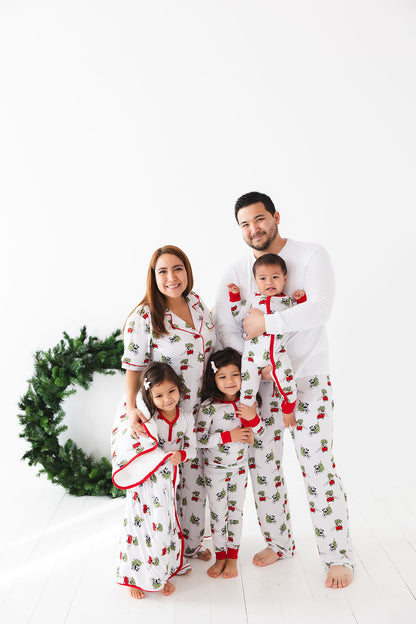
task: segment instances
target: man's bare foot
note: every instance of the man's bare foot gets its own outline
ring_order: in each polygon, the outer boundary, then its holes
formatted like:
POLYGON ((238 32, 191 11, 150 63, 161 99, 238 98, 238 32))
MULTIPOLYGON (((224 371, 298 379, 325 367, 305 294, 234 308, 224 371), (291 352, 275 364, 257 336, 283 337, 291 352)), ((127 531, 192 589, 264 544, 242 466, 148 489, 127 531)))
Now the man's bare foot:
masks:
POLYGON ((238 576, 237 559, 229 559, 227 558, 225 563, 225 567, 222 576, 224 578, 233 578, 237 576, 238 576))
POLYGON ((161 591, 164 596, 168 596, 172 594, 175 590, 175 586, 169 581, 167 581, 161 591))
POLYGON ((223 560, 216 560, 214 564, 207 570, 207 573, 210 577, 215 578, 219 577, 223 572, 226 564, 226 559, 221 559, 223 560))
POLYGON ((255 554, 253 558, 253 564, 262 567, 269 565, 277 561, 279 557, 271 548, 266 548, 261 551, 255 554))
POLYGON ((207 549, 203 551, 199 551, 197 554, 197 558, 203 560, 203 561, 207 561, 211 559, 212 555, 212 554, 208 547, 207 549))
POLYGON ((141 599, 145 598, 145 594, 144 591, 139 588, 135 587, 129 587, 129 592, 131 597, 137 599, 141 599))
POLYGON ((347 586, 352 582, 353 578, 353 571, 348 567, 340 565, 334 565, 329 568, 327 578, 325 584, 327 588, 343 588, 347 586))

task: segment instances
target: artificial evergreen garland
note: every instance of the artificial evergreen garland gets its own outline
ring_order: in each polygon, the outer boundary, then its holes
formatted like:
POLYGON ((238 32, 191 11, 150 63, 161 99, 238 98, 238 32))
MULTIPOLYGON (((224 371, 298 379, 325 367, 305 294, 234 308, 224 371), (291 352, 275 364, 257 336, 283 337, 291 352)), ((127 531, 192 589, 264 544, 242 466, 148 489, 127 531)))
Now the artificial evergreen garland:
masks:
POLYGON ((60 408, 64 398, 76 392, 75 385, 88 390, 93 380, 93 374, 97 372, 107 375, 112 375, 119 369, 123 348, 119 329, 102 342, 95 337, 87 337, 86 327, 82 327, 80 337, 72 338, 64 331, 64 340, 48 351, 38 351, 35 356, 35 375, 29 380, 29 388, 19 403, 19 408, 25 412, 18 416, 24 429, 20 436, 29 441, 31 448, 23 455, 22 459, 27 459, 30 465, 42 464, 43 468, 37 474, 45 473, 52 482, 62 485, 71 495, 108 495, 114 497, 123 496, 124 492, 113 486, 111 478, 111 463, 105 456, 96 461, 92 455, 87 455, 70 439, 61 447, 58 440, 58 435, 67 429, 67 425, 61 424, 66 413, 60 408))

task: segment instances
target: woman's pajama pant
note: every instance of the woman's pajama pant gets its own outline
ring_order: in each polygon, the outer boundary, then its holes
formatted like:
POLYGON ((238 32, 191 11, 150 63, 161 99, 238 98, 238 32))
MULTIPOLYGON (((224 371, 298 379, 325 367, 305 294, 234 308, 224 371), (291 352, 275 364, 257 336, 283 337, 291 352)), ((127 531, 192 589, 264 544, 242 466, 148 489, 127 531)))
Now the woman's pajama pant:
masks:
MULTIPOLYGON (((353 556, 349 533, 347 502, 341 480, 336 473, 334 458, 332 454, 333 414, 332 388, 329 376, 318 376, 297 379, 298 398, 295 413, 297 423, 291 432, 304 480, 319 553, 325 565, 344 565, 353 568, 353 556)), ((263 403, 262 412, 266 432, 260 441, 255 441, 249 461, 253 489, 259 523, 267 545, 281 557, 290 557, 294 551, 286 488, 281 465, 284 429, 282 413, 278 407, 281 400, 270 396, 273 384, 262 383, 262 395, 263 403)))
POLYGON ((204 476, 202 450, 198 448, 198 456, 193 460, 180 464, 180 479, 177 491, 177 504, 184 541, 185 548, 183 553, 187 557, 192 557, 196 556, 203 546, 203 542, 205 531, 205 515, 206 495, 204 481, 204 476))
POLYGON ((210 509, 211 521, 211 531, 216 559, 237 558, 241 540, 243 509, 247 484, 248 468, 247 463, 237 465, 227 466, 215 466, 204 465, 206 488, 210 509))

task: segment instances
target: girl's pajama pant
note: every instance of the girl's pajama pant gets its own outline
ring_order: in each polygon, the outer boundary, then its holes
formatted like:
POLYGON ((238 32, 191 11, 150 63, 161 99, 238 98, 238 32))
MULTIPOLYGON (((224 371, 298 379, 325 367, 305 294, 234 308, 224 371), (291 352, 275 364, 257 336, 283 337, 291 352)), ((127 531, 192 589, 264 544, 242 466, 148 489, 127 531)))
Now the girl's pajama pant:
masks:
POLYGON ((207 493, 211 515, 211 531, 216 559, 237 558, 241 539, 243 510, 247 483, 248 465, 244 463, 237 466, 204 466, 207 493))
MULTIPOLYGON (((319 553, 326 566, 343 565, 353 568, 353 556, 349 533, 347 502, 341 480, 337 474, 332 449, 333 425, 333 412, 332 389, 329 376, 318 376, 297 379, 298 399, 295 412, 297 423, 291 432, 303 476, 319 553)), ((267 545, 282 557, 292 556, 294 549, 286 488, 281 465, 284 428, 281 411, 269 411, 268 406, 276 410, 276 397, 270 396, 274 384, 263 383, 261 388, 263 403, 262 412, 266 430, 262 440, 255 441, 249 461, 253 489, 259 523, 267 545)))

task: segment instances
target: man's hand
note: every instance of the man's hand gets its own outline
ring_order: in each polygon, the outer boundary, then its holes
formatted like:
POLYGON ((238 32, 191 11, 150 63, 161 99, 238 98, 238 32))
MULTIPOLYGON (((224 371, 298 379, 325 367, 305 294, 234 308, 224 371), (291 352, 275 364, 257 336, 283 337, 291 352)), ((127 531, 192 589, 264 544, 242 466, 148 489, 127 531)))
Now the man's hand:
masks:
POLYGON ((269 381, 273 381, 273 379, 271 375, 272 367, 271 365, 268 365, 261 370, 261 379, 264 380, 269 381))
POLYGON ((248 314, 244 320, 244 327, 246 334, 246 340, 249 340, 255 337, 261 336, 265 331, 265 321, 263 312, 255 308, 251 308, 248 314))
POLYGON ((133 409, 127 409, 127 413, 129 421, 130 426, 132 430, 132 435, 137 439, 139 438, 139 434, 148 437, 148 435, 142 423, 147 421, 147 419, 139 409, 135 408, 133 409))
POLYGON ((295 426, 296 424, 296 420, 294 412, 293 412, 289 414, 283 414, 283 419, 284 425, 286 428, 295 426))

